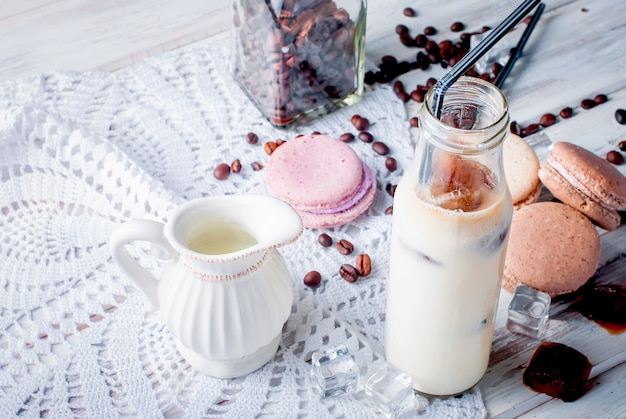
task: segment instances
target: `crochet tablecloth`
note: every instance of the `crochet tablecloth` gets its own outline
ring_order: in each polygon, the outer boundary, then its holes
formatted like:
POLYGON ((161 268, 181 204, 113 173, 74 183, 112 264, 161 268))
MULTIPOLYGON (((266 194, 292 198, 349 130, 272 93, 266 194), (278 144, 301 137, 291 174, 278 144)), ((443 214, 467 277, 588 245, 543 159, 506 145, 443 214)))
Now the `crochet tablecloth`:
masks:
MULTIPOLYGON (((405 108, 388 86, 368 86, 361 102, 306 125, 282 130, 271 126, 232 80, 228 66, 229 50, 224 48, 195 48, 176 51, 146 60, 115 73, 56 72, 36 75, 0 84, 0 417, 373 417, 377 413, 356 397, 319 398, 309 385, 310 354, 344 342, 363 371, 382 360, 386 294, 385 289, 391 216, 384 212, 393 202, 386 185, 396 184, 414 152, 405 108), (371 120, 370 133, 388 145, 400 168, 392 173, 385 166, 385 158, 374 153, 369 145, 358 140, 349 144, 375 172, 378 192, 371 208, 352 223, 330 230, 307 230, 297 242, 281 249, 293 277, 294 304, 275 358, 258 371, 237 379, 216 379, 194 371, 180 355, 158 312, 149 314, 143 294, 114 265, 107 245, 112 228, 131 218, 148 218, 165 221, 172 210, 184 201, 207 195, 267 193, 264 170, 252 170, 253 161, 265 165, 268 158, 262 143, 317 131, 336 137, 345 132, 356 132, 349 119, 357 113, 371 120), (339 267, 361 252, 372 255, 373 273, 351 284, 340 277, 339 267), (317 243, 320 232, 354 243, 355 253, 349 257, 317 243), (218 163, 229 163, 240 158, 244 169, 221 182, 212 175, 218 163), (305 286, 302 279, 309 270, 318 270, 324 279, 319 289, 305 286), (245 142, 248 131, 260 136, 258 146, 245 142)), ((408 416, 429 417, 485 417, 485 409, 478 388, 456 397, 427 399, 420 397, 408 416)), ((156 273, 162 266, 139 244, 134 251, 156 273)))

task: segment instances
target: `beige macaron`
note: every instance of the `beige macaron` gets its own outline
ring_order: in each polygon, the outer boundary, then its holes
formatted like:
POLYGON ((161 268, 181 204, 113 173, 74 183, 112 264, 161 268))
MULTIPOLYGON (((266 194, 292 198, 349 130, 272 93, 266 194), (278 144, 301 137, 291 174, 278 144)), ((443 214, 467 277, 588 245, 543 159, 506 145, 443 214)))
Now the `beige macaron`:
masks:
POLYGON ((596 225, 607 230, 613 230, 620 225, 620 217, 617 210, 626 206, 626 178, 614 167, 604 159, 583 148, 569 142, 557 142, 539 170, 539 178, 554 197, 576 209, 591 219, 596 225))
POLYGON ((556 202, 538 202, 526 206, 514 212, 510 232, 503 274, 503 288, 510 292, 514 292, 515 286, 519 283, 544 292, 553 297, 575 291, 587 282, 597 270, 600 258, 601 244, 599 234, 589 219, 568 205, 556 202))
POLYGON ((538 176, 540 164, 535 152, 522 138, 514 134, 510 133, 503 145, 503 165, 506 179, 511 195, 515 209, 518 209, 524 206, 537 201, 540 195, 542 186, 538 176))

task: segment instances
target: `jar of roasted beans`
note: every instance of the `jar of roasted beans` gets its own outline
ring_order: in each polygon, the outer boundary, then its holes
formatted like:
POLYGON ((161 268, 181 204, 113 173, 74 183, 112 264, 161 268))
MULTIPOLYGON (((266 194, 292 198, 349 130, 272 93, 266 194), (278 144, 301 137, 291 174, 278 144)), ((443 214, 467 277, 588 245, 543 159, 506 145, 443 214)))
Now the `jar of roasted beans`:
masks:
POLYGON ((282 126, 324 115, 338 108, 356 103, 361 97, 363 90, 364 60, 366 16, 366 0, 233 0, 232 60, 231 67, 234 78, 270 122, 277 126, 282 126))

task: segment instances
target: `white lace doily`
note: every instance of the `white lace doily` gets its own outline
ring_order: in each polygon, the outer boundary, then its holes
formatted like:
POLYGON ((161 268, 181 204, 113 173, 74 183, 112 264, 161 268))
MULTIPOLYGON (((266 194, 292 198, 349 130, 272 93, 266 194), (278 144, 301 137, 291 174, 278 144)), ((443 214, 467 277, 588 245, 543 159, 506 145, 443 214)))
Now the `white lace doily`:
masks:
MULTIPOLYGON (((310 356, 314 351, 345 343, 363 370, 380 359, 383 352, 385 290, 391 217, 384 212, 392 203, 385 186, 397 183, 413 152, 406 111, 388 86, 367 87, 363 101, 303 127, 284 130, 271 127, 229 77, 227 48, 181 50, 144 61, 117 73, 50 73, 0 84, 0 357, 0 417, 373 417, 375 412, 350 396, 320 400, 309 386, 310 356), (252 171, 252 162, 267 163, 262 143, 317 131, 336 137, 345 132, 356 133, 349 120, 356 112, 372 121, 371 133, 389 146, 401 169, 391 174, 385 167, 385 159, 358 140, 350 144, 376 173, 378 193, 371 208, 354 222, 326 232, 336 240, 347 239, 355 245, 355 252, 347 257, 316 242, 321 230, 308 230, 296 243, 281 249, 294 277, 294 304, 276 357, 262 369, 239 379, 221 380, 196 373, 176 351, 175 345, 158 314, 148 314, 142 293, 114 266, 108 250, 108 237, 114 226, 128 219, 141 217, 162 220, 181 202, 201 196, 240 193, 265 193, 264 170, 252 171), (342 279, 338 272, 340 264, 351 263, 358 252, 372 255, 373 273, 351 284, 342 279), (244 170, 225 181, 215 180, 212 169, 221 162, 229 163, 240 158, 244 170), (315 290, 303 285, 303 274, 314 269, 321 272, 324 284, 315 290), (247 132, 255 132, 261 139, 256 147, 245 142, 247 132)), ((458 397, 422 399, 411 415, 422 417, 484 417, 486 413, 478 388, 458 397)), ((160 266, 139 247, 136 253, 155 271, 160 266)))

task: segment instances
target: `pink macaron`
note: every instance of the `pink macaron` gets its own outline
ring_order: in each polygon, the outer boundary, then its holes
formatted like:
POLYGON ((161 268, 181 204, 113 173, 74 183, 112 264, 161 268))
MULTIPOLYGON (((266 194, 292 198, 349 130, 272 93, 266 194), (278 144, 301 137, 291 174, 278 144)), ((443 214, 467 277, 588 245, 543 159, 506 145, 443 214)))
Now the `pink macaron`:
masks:
POLYGON ((301 215, 305 228, 330 228, 345 224, 353 220, 367 210, 373 201, 376 190, 376 182, 372 171, 347 144, 327 136, 319 135, 300 136, 283 144, 272 153, 267 166, 266 175, 267 186, 270 194, 289 203, 301 215))

